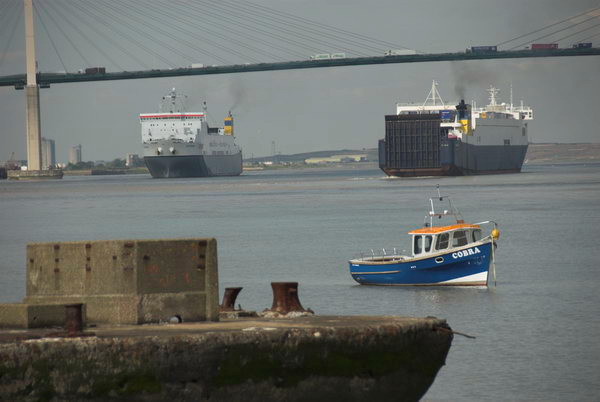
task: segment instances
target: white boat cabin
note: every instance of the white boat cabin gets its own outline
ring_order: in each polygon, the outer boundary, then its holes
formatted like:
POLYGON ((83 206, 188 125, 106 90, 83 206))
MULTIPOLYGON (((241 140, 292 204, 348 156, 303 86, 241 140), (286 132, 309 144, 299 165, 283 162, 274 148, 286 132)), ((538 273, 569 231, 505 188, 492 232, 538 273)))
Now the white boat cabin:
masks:
POLYGON ((408 234, 412 235, 412 251, 413 257, 417 257, 424 256, 428 254, 436 254, 444 252, 450 249, 461 247, 478 241, 482 239, 481 229, 479 225, 461 223, 453 225, 438 227, 426 227, 409 232, 408 234))

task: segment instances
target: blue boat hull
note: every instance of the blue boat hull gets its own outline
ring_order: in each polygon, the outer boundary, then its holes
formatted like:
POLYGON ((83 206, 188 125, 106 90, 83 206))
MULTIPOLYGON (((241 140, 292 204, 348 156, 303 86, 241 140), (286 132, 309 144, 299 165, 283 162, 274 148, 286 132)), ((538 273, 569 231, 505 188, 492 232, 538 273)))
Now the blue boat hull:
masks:
POLYGON ((383 262, 359 260, 351 260, 349 264, 350 272, 354 280, 361 284, 370 285, 406 285, 483 286, 487 285, 491 256, 491 242, 486 242, 454 249, 445 254, 437 254, 429 258, 417 259, 411 259, 400 262, 383 262))

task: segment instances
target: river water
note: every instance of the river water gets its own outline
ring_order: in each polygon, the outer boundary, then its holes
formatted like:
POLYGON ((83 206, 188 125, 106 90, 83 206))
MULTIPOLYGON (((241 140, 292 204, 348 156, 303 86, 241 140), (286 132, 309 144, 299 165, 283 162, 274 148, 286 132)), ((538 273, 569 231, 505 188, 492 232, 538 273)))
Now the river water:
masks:
POLYGON ((19 302, 25 295, 25 245, 30 242, 136 238, 216 237, 218 241, 220 288, 235 286, 245 287, 236 301, 246 309, 261 310, 272 305, 271 281, 298 281, 301 304, 319 314, 433 316, 446 319, 454 330, 473 335, 475 340, 456 335, 447 360, 424 399, 431 400, 597 400, 600 390, 600 253, 598 243, 600 224, 600 164, 577 165, 527 165, 522 174, 446 178, 388 179, 373 165, 354 165, 340 168, 256 171, 232 178, 156 180, 146 175, 67 177, 57 182, 0 182, 0 302, 19 302), (497 288, 406 288, 358 286, 348 274, 347 259, 372 248, 409 249, 407 231, 421 226, 438 182, 444 193, 450 194, 467 221, 495 220, 502 231, 497 250, 497 288))

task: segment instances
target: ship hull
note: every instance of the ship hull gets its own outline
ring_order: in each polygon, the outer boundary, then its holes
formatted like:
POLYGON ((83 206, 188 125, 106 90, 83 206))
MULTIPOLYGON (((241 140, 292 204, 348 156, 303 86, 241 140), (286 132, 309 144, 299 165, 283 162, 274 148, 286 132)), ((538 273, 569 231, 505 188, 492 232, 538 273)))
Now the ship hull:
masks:
POLYGON ((401 177, 436 176, 453 176, 498 174, 520 173, 529 145, 499 146, 481 146, 463 143, 457 143, 455 147, 452 163, 441 163, 440 167, 418 168, 400 168, 385 166, 379 166, 388 176, 401 177))
POLYGON ((232 155, 193 155, 145 156, 144 161, 153 178, 174 178, 197 177, 230 176, 239 176, 242 172, 242 155, 239 153, 232 155))
POLYGON ((440 126, 441 120, 439 114, 421 114, 419 115, 396 115, 386 116, 386 138, 379 141, 379 166, 388 176, 405 177, 428 176, 453 176, 516 173, 520 172, 527 152, 528 144, 526 123, 522 120, 500 119, 477 119, 477 129, 470 135, 463 135, 462 139, 448 136, 448 129, 440 126))

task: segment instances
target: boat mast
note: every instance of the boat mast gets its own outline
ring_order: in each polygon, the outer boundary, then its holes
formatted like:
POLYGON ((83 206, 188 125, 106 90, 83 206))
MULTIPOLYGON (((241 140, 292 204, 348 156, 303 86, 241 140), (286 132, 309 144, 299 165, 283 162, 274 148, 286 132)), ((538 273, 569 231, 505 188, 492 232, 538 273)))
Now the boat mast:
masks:
MULTIPOLYGON (((433 218, 436 217, 440 219, 444 216, 453 215, 457 223, 464 223, 464 219, 462 217, 460 213, 453 205, 450 196, 444 195, 443 197, 440 192, 439 183, 436 187, 438 195, 438 199, 440 203, 446 199, 449 205, 449 209, 445 210, 442 212, 435 212, 434 203, 433 198, 430 198, 430 203, 431 209, 429 212, 429 227, 433 227, 433 218)), ((425 225, 427 228, 427 216, 425 219, 425 225)))

